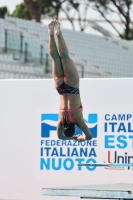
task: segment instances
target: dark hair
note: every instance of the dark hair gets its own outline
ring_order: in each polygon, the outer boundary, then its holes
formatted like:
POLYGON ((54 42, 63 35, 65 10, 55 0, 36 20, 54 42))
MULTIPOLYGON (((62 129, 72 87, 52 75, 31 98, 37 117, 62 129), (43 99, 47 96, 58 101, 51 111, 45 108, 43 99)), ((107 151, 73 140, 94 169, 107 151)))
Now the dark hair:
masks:
POLYGON ((75 131, 75 124, 72 122, 67 122, 65 118, 64 118, 63 122, 64 130, 64 135, 67 137, 72 137, 74 135, 75 131))

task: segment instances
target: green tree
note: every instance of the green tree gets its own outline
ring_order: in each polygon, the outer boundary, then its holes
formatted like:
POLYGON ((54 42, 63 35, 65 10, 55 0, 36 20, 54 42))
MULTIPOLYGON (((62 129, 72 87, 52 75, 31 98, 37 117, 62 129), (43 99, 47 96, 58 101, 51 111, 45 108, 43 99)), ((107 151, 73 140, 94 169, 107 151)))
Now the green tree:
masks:
POLYGON ((32 19, 37 20, 35 21, 40 22, 41 18, 41 14, 47 15, 49 16, 53 16, 53 15, 57 17, 58 19, 59 14, 60 10, 61 12, 62 4, 66 1, 68 0, 24 0, 26 6, 30 14, 31 18, 32 19))
POLYGON ((70 4, 75 8, 76 8, 75 3, 72 3, 73 1, 70 2, 66 0, 24 0, 24 3, 22 3, 16 6, 16 8, 12 14, 12 16, 27 19, 34 19, 36 21, 40 22, 41 18, 41 15, 44 15, 46 17, 52 17, 52 18, 56 17, 57 19, 59 18, 59 14, 61 11, 65 13, 67 18, 71 23, 74 29, 73 18, 72 20, 69 16, 68 10, 71 8, 68 8, 68 4, 70 4), (67 7, 65 8, 63 8, 63 5, 66 1, 67 3, 67 7))
POLYGON ((46 17, 51 17, 52 18, 56 16, 56 8, 55 8, 52 6, 51 5, 49 2, 49 1, 46 0, 42 0, 41 7, 41 14, 45 16, 46 17))
POLYGON ((40 22, 41 18, 41 6, 42 0, 24 0, 24 2, 27 8, 30 15, 31 19, 36 21, 39 22, 40 22))
POLYGON ((87 19, 87 15, 89 7, 89 3, 85 2, 87 3, 83 3, 83 1, 79 0, 69 0, 67 4, 66 11, 64 9, 64 12, 71 23, 73 27, 74 30, 74 27, 73 18, 75 18, 75 16, 77 16, 77 20, 79 24, 80 30, 80 31, 84 31, 87 26, 88 26, 87 19), (73 17, 70 17, 69 11, 72 10, 72 9, 76 11, 73 16, 73 17))
MULTIPOLYGON (((128 40, 133 40, 133 28, 130 28, 128 36, 128 40)), ((126 38, 126 29, 122 35, 123 38, 126 38)))
POLYGON ((19 18, 31 20, 31 18, 28 10, 25 4, 26 3, 22 3, 18 5, 17 5, 15 9, 11 15, 11 16, 19 18))
POLYGON ((0 16, 3 17, 6 15, 9 15, 9 12, 7 7, 5 5, 4 7, 0 7, 0 16))
POLYGON ((110 24, 117 33, 121 39, 125 38, 123 39, 130 40, 132 38, 131 33, 132 35, 133 23, 131 17, 132 10, 133 6, 133 0, 86 0, 83 2, 87 2, 91 3, 93 9, 94 9, 99 12, 104 19, 110 24), (115 13, 119 18, 124 28, 124 34, 122 34, 119 30, 112 22, 109 18, 109 16, 111 13, 115 13))
POLYGON ((12 14, 12 16, 30 20, 31 19, 36 21, 39 22, 41 21, 41 15, 45 16, 43 17, 59 18, 59 15, 61 11, 65 14, 67 19, 71 24, 73 29, 75 29, 74 22, 75 16, 78 16, 77 21, 79 22, 80 30, 83 32, 88 24, 86 18, 88 9, 88 5, 85 5, 83 15, 81 9, 81 1, 79 0, 37 0, 24 0, 24 3, 22 3, 16 6, 16 8, 12 14), (70 12, 73 10, 75 12, 70 12))
POLYGON ((60 11, 62 10, 62 8, 63 4, 68 0, 42 0, 42 4, 45 5, 50 8, 53 8, 54 12, 54 17, 56 17, 58 19, 60 11))
MULTIPOLYGON (((73 29, 75 29, 74 22, 75 17, 77 14, 78 18, 79 26, 81 31, 84 31, 86 27, 88 24, 86 22, 87 12, 89 7, 88 4, 86 5, 85 6, 81 3, 81 0, 50 0, 42 0, 42 4, 44 4, 42 12, 46 10, 46 6, 48 8, 52 8, 54 12, 53 11, 51 16, 54 17, 56 16, 57 20, 59 18, 59 14, 61 11, 65 14, 67 19, 71 24, 73 29), (82 13, 81 9, 81 5, 85 7, 84 8, 84 12, 82 13), (73 10, 75 12, 70 12, 73 10)), ((44 13, 45 15, 45 12, 44 13)))
POLYGON ((17 5, 15 9, 11 15, 11 16, 25 19, 30 19, 28 20, 34 19, 36 21, 40 22, 41 18, 41 15, 45 15, 47 17, 52 17, 56 16, 56 8, 53 7, 49 2, 50 1, 44 0, 38 0, 40 1, 32 0, 24 0, 24 2, 18 5, 17 5))
POLYGON ((71 8, 70 9, 71 2, 66 0, 42 0, 43 3, 44 1, 46 5, 47 2, 47 6, 52 8, 54 11, 52 18, 53 17, 57 17, 55 18, 59 19, 59 14, 61 11, 66 15, 67 19, 71 24, 74 30, 74 27, 73 18, 70 17, 70 12, 69 12, 71 8), (64 9, 64 5, 66 2, 66 6, 64 9))

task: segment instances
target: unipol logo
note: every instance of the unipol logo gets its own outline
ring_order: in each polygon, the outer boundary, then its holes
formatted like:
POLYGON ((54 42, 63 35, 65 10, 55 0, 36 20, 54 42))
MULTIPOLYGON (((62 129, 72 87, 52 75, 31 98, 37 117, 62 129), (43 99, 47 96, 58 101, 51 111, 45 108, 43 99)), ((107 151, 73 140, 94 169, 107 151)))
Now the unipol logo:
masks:
MULTIPOLYGON (((56 131, 56 128, 58 120, 58 114, 42 114, 41 117, 41 137, 44 138, 49 138, 50 136, 50 131, 56 131)), ((97 129, 98 119, 98 115, 96 114, 88 114, 88 119, 86 120, 85 118, 84 120, 87 125, 93 136, 93 138, 97 138, 97 129)), ((82 130, 77 127, 79 126, 76 126, 76 130, 75 135, 80 134, 82 134, 82 130)))

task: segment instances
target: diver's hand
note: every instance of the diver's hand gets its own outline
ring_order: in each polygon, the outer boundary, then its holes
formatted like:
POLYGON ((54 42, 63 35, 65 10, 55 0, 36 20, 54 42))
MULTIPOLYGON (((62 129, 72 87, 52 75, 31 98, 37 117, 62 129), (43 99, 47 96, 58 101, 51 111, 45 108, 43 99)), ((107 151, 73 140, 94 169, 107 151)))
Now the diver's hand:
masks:
POLYGON ((75 136, 73 136, 74 139, 77 140, 77 138, 81 135, 79 134, 75 136))
POLYGON ((78 135, 77 140, 77 141, 82 142, 80 141, 85 141, 86 140, 86 136, 82 135, 78 135))

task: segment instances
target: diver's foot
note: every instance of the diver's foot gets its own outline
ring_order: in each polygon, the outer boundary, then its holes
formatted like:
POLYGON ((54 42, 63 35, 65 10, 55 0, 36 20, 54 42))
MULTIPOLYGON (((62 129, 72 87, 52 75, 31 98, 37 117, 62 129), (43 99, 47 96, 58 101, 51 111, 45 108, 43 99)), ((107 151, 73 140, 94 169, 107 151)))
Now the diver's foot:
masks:
POLYGON ((55 21, 53 19, 48 25, 48 33, 49 35, 53 35, 54 33, 55 21))
POLYGON ((60 22, 57 20, 55 20, 55 29, 54 34, 58 36, 60 33, 61 32, 60 27, 60 22))

